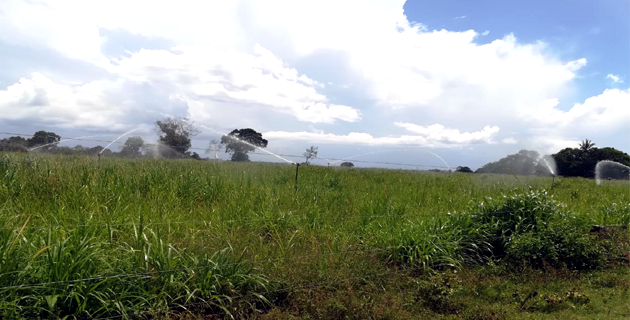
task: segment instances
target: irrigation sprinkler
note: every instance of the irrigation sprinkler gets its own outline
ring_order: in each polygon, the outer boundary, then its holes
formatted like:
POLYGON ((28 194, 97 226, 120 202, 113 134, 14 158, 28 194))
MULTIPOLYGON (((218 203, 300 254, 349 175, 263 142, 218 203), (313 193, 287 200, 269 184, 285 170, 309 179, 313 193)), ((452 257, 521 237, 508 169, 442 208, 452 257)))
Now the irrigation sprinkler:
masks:
POLYGON ((98 155, 98 161, 100 161, 101 157, 101 153, 96 154, 98 155))
POLYGON ((300 164, 298 163, 296 163, 296 167, 295 182, 295 188, 296 192, 298 188, 298 178, 299 168, 300 164))

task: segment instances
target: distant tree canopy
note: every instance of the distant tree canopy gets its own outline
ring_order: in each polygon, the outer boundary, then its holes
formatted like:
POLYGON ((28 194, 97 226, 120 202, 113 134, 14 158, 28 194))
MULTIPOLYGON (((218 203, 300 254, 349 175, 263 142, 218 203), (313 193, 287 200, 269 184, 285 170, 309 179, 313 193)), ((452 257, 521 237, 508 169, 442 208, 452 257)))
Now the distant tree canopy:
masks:
POLYGON ((351 162, 343 162, 339 165, 342 167, 354 167, 354 164, 351 162))
POLYGON ((129 137, 126 141, 121 151, 120 150, 120 155, 124 157, 129 157, 133 158, 142 156, 141 150, 144 144, 144 142, 142 138, 138 136, 134 136, 136 137, 129 137))
POLYGON ((256 149, 256 147, 262 148, 266 148, 268 144, 267 140, 263 138, 261 134, 250 128, 243 129, 235 129, 227 135, 222 136, 221 143, 226 146, 226 152, 232 155, 230 160, 240 162, 249 161, 249 157, 247 153, 256 149))
POLYGON ((473 173, 473 170, 466 166, 458 166, 455 171, 457 172, 466 173, 473 173))
POLYGON ((18 136, 13 136, 8 138, 2 139, 0 141, 0 151, 15 152, 26 152, 28 151, 27 147, 27 143, 26 139, 23 138, 18 136))
POLYGON ((487 173, 512 174, 511 170, 518 175, 529 175, 540 174, 538 175, 550 174, 549 170, 545 165, 538 152, 529 150, 522 150, 517 153, 509 155, 495 162, 488 163, 477 170, 476 173, 487 173))
POLYGON ((159 137, 159 142, 165 146, 159 148, 161 156, 168 158, 174 158, 189 157, 192 155, 185 152, 191 147, 191 138, 202 132, 194 126, 187 118, 182 118, 178 119, 174 118, 166 118, 156 122, 156 132, 159 137))
POLYGON ((32 148, 40 146, 46 146, 41 148, 44 150, 48 150, 55 147, 57 142, 61 141, 61 137, 53 132, 49 132, 41 130, 43 131, 38 131, 30 138, 26 140, 27 146, 28 148, 32 148))
POLYGON ((581 142, 578 148, 566 148, 553 155, 557 168, 558 174, 563 176, 572 177, 578 177, 593 178, 595 175, 595 167, 598 162, 605 160, 617 162, 630 167, 630 155, 621 151, 610 147, 598 148, 589 140, 585 140, 581 142))

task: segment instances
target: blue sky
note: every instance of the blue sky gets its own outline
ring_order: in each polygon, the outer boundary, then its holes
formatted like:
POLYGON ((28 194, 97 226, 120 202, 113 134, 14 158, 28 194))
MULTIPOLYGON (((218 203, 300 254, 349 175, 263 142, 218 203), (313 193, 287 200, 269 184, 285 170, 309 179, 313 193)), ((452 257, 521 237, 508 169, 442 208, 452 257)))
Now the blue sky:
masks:
MULTIPOLYGON (((463 31, 470 29, 489 31, 494 37, 512 33, 522 40, 528 42, 545 41, 559 57, 569 59, 586 58, 589 62, 582 70, 582 77, 577 79, 579 87, 574 98, 579 101, 602 92, 607 87, 607 83, 601 81, 601 76, 625 70, 626 84, 630 65, 630 2, 621 0, 605 1, 568 0, 550 1, 539 0, 525 1, 505 1, 497 0, 475 1, 421 1, 408 1, 405 5, 405 12, 410 20, 426 24, 430 28, 463 31)), ((564 108, 571 107, 570 103, 563 103, 564 108)))
MULTIPOLYGON (((475 168, 521 149, 532 149, 544 154, 575 146, 580 139, 590 138, 600 146, 611 146, 629 152, 630 98, 630 5, 628 1, 411 1, 398 0, 296 1, 284 0, 215 2, 188 0, 180 2, 139 0, 129 3, 121 0, 99 1, 5 0, 0 12, 0 123, 4 131, 30 133, 43 128, 69 137, 88 136, 114 137, 133 129, 148 142, 156 140, 152 123, 164 115, 187 116, 199 124, 224 131, 251 126, 270 140, 268 150, 284 154, 301 154, 309 145, 318 145, 321 155, 332 159, 361 154, 356 160, 399 162, 440 167, 444 163, 430 153, 440 154, 451 166, 466 165, 475 168)), ((195 148, 204 148, 218 133, 206 130, 192 141, 195 148)), ((256 160, 272 160, 265 156, 253 155, 256 160)))

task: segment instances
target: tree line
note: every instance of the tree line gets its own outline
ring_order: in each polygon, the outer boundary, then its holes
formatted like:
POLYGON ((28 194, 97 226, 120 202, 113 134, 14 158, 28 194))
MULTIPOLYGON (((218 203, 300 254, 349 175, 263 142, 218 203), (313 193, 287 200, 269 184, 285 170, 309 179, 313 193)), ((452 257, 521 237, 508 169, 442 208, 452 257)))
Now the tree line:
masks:
MULTIPOLYGON (((27 139, 19 136, 14 136, 0 140, 0 151, 27 152, 36 148, 40 152, 69 155, 77 154, 114 156, 128 158, 155 158, 159 157, 173 159, 191 158, 200 160, 201 156, 196 152, 190 152, 192 138, 201 132, 188 118, 166 118, 155 122, 155 131, 158 136, 158 144, 147 144, 138 136, 128 138, 119 152, 115 152, 102 146, 86 147, 79 145, 73 147, 57 146, 62 138, 53 132, 39 131, 27 139)), ((472 173, 487 173, 529 175, 550 175, 550 166, 554 170, 554 174, 563 176, 593 178, 596 164, 601 161, 606 160, 617 162, 625 166, 630 166, 630 155, 610 147, 599 148, 591 141, 587 139, 581 142, 577 148, 565 148, 554 154, 542 156, 536 151, 522 150, 515 154, 509 155, 497 161, 488 163, 475 171, 465 166, 458 166, 455 172, 472 173)), ((225 152, 231 155, 231 160, 241 162, 250 160, 248 153, 258 148, 267 148, 268 140, 264 139, 262 134, 250 128, 236 129, 221 137, 220 141, 211 140, 206 151, 207 154, 216 153, 225 147, 225 152)), ((306 164, 317 157, 318 147, 312 146, 303 153, 306 164)), ((625 168, 617 168, 611 175, 627 178, 629 174, 625 168)), ((353 166, 352 162, 343 162, 342 166, 353 166)))
MULTIPOLYGON (((577 148, 565 148, 554 154, 542 156, 537 151, 526 150, 522 150, 515 154, 509 155, 495 162, 489 162, 474 172, 477 173, 490 173, 528 175, 550 175, 549 166, 555 171, 554 174, 567 177, 576 177, 593 178, 595 175, 595 168, 598 162, 606 160, 613 161, 622 164, 623 166, 630 167, 630 156, 626 153, 611 147, 597 148, 595 143, 587 139, 581 142, 577 148)), ((614 171, 607 174, 607 176, 622 179, 628 179, 630 173, 627 168, 620 166, 608 170, 614 171)))
MULTIPOLYGON (((102 146, 86 147, 79 145, 72 147, 58 145, 62 138, 55 132, 37 131, 28 139, 18 136, 13 136, 0 140, 0 151, 21 152, 37 151, 53 154, 76 155, 100 155, 115 156, 127 158, 137 158, 144 157, 153 158, 158 157, 174 159, 190 158, 195 159, 202 159, 198 153, 190 151, 193 137, 202 132, 188 118, 165 118, 155 122, 155 131, 158 137, 158 144, 148 144, 139 136, 128 137, 120 151, 116 152, 102 146)), ((267 140, 263 138, 261 134, 250 128, 235 129, 228 134, 221 137, 220 143, 215 140, 211 141, 207 153, 218 151, 221 147, 225 147, 225 152, 231 155, 231 161, 249 161, 248 153, 258 148, 266 148, 268 144, 267 140)), ((306 159, 316 157, 316 152, 306 159)))

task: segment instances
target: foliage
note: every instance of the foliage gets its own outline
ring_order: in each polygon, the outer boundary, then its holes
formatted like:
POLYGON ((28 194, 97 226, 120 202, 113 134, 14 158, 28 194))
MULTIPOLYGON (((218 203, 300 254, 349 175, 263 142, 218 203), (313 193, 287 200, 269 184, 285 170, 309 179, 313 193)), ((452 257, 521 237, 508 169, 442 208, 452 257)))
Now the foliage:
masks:
POLYGON ((606 249, 602 247, 588 235, 583 228, 580 228, 566 221, 559 221, 550 224, 542 228, 538 232, 532 231, 514 237, 508 247, 507 254, 510 260, 516 264, 526 264, 533 267, 540 268, 547 266, 552 266, 556 267, 561 266, 571 269, 586 270, 602 268, 606 260, 606 249))
POLYGON ((103 155, 110 155, 112 154, 111 150, 107 149, 103 150, 105 148, 101 146, 91 147, 92 148, 84 147, 81 145, 77 145, 73 147, 64 146, 52 148, 46 152, 51 154, 70 155, 96 155, 102 152, 103 155))
POLYGON ((254 130, 249 128, 243 129, 235 129, 227 135, 222 136, 221 143, 226 146, 226 153, 232 154, 231 160, 233 161, 240 162, 249 161, 248 152, 253 151, 257 148, 266 148, 268 144, 267 140, 263 138, 261 133, 259 133, 254 130))
POLYGON ((342 167, 354 167, 354 164, 351 162, 343 162, 339 165, 342 167))
POLYGON ((180 118, 180 119, 168 117, 162 120, 156 121, 156 132, 159 137, 159 142, 162 144, 159 148, 161 156, 168 158, 180 158, 184 156, 186 152, 191 146, 191 138, 202 132, 196 128, 192 122, 186 118, 180 118))
POLYGON ((591 141, 592 140, 586 139, 582 141, 581 142, 579 145, 579 149, 583 152, 587 152, 594 148, 596 144, 591 141))
POLYGON ((598 162, 605 160, 617 162, 630 167, 630 155, 610 147, 600 148, 593 147, 596 145, 588 140, 586 140, 581 143, 579 148, 566 148, 553 155, 559 175, 570 177, 576 177, 593 178, 595 175, 595 167, 598 162))
POLYGON ((539 152, 527 150, 522 150, 517 153, 509 155, 497 161, 486 164, 477 170, 476 173, 487 173, 510 174, 513 172, 518 175, 548 175, 549 171, 541 160, 539 152))
POLYGON ((304 155, 305 159, 306 159, 305 164, 309 165, 309 160, 312 159, 317 158, 318 151, 318 147, 312 146, 310 148, 306 149, 306 150, 303 155, 304 155))
POLYGON ((17 136, 11 136, 11 137, 3 139, 0 140, 0 151, 9 152, 28 152, 27 145, 27 140, 21 137, 17 136))
POLYGON ((466 166, 458 166, 455 171, 457 172, 466 173, 473 173, 473 170, 466 166))
POLYGON ((41 148, 44 151, 54 148, 56 142, 58 142, 61 140, 60 136, 52 132, 48 132, 41 130, 43 131, 38 131, 30 138, 26 140, 28 148, 32 148, 40 146, 45 146, 41 148))
POLYGON ((144 142, 142 138, 138 136, 134 137, 128 137, 121 151, 120 152, 121 156, 125 157, 136 158, 142 156, 141 151, 142 148, 144 144, 144 142))
POLYGON ((595 269, 603 267, 607 259, 614 259, 621 254, 618 246, 609 244, 610 240, 598 239, 589 235, 590 225, 588 219, 582 219, 566 211, 565 206, 557 201, 544 190, 540 191, 531 190, 526 193, 516 194, 512 196, 504 196, 504 200, 483 202, 472 208, 474 224, 482 228, 485 235, 482 239, 488 241, 492 247, 492 256, 496 258, 503 258, 518 265, 525 265, 538 268, 546 266, 565 267, 572 269, 595 269))

